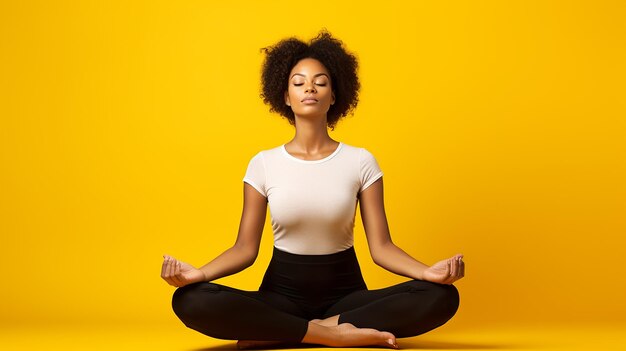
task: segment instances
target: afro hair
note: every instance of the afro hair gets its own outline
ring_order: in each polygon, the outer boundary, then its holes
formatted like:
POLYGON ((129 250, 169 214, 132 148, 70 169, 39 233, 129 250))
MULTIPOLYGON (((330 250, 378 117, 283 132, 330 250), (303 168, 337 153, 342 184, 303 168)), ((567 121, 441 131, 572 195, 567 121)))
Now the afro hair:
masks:
POLYGON ((312 58, 321 62, 329 72, 332 89, 335 95, 335 103, 331 105, 327 114, 327 126, 333 130, 339 120, 350 113, 353 115, 358 102, 358 95, 360 84, 357 73, 358 63, 356 56, 345 49, 342 42, 334 37, 324 28, 308 44, 294 37, 284 39, 272 46, 262 48, 266 55, 262 70, 262 91, 260 95, 264 102, 270 106, 270 112, 275 112, 286 118, 291 125, 295 125, 295 117, 291 107, 285 104, 284 94, 288 89, 289 72, 301 59, 312 58))

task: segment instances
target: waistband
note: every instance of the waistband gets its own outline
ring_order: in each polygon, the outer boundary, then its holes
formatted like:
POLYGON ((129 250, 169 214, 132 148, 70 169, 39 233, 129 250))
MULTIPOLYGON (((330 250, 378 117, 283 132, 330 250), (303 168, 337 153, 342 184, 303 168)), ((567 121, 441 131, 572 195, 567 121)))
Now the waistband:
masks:
POLYGON ((356 260, 356 254, 354 246, 339 252, 328 254, 305 255, 290 253, 279 249, 274 246, 272 258, 273 261, 277 261, 295 264, 330 264, 356 260))

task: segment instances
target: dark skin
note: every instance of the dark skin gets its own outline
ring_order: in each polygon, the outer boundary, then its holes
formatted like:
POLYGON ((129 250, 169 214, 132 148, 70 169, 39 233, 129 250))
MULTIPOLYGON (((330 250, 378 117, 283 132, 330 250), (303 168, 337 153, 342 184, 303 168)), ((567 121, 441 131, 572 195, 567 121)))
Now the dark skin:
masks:
MULTIPOLYGON (((326 113, 335 100, 330 74, 318 60, 307 58, 301 60, 292 68, 288 89, 285 93, 285 103, 291 107, 295 115, 295 137, 284 146, 292 156, 306 160, 316 160, 326 157, 335 151, 339 143, 328 135, 326 113)), ((462 255, 458 254, 429 266, 413 258, 392 242, 384 206, 383 181, 382 177, 360 193, 358 199, 370 254, 375 263, 393 273, 411 278, 446 284, 451 284, 464 276, 465 268, 462 255)), ((258 255, 263 228, 266 220, 267 199, 248 183, 244 183, 244 204, 237 237, 235 244, 213 260, 199 269, 165 254, 160 276, 169 284, 178 287, 201 281, 210 281, 236 273, 252 265, 258 255)), ((338 324, 339 314, 323 320, 312 320, 301 343, 317 344, 338 347, 365 346, 373 345, 397 348, 396 337, 391 333, 368 328, 358 328, 348 323, 338 324)), ((237 343, 240 348, 264 346, 277 346, 278 342, 242 340, 237 343)))

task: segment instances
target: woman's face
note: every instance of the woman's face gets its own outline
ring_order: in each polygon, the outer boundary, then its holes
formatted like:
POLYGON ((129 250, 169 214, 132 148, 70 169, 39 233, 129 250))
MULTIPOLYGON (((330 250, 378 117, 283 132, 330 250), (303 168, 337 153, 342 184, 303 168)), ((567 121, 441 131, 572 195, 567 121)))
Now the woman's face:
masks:
POLYGON ((291 107, 295 115, 299 116, 316 115, 321 115, 326 116, 331 104, 335 104, 335 97, 331 85, 330 74, 321 62, 312 58, 306 58, 299 61, 292 69, 289 76, 289 80, 288 89, 285 93, 285 103, 291 107))

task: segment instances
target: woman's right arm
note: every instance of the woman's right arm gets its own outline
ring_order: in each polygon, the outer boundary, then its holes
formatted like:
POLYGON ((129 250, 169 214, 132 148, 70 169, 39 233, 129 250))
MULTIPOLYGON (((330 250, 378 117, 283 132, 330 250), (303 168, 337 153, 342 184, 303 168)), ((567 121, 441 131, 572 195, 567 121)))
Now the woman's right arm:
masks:
POLYGON ((198 269, 188 264, 166 255, 164 256, 161 277, 171 285, 178 287, 201 281, 210 281, 239 272, 253 264, 257 258, 266 217, 267 205, 267 199, 249 184, 244 182, 244 204, 236 241, 232 247, 228 249, 211 261, 198 269))
POLYGON ((267 201, 260 193, 249 184, 244 182, 244 204, 237 237, 235 244, 213 260, 200 268, 204 275, 206 281, 211 281, 226 276, 234 274, 252 265, 257 257, 266 217, 267 201))

